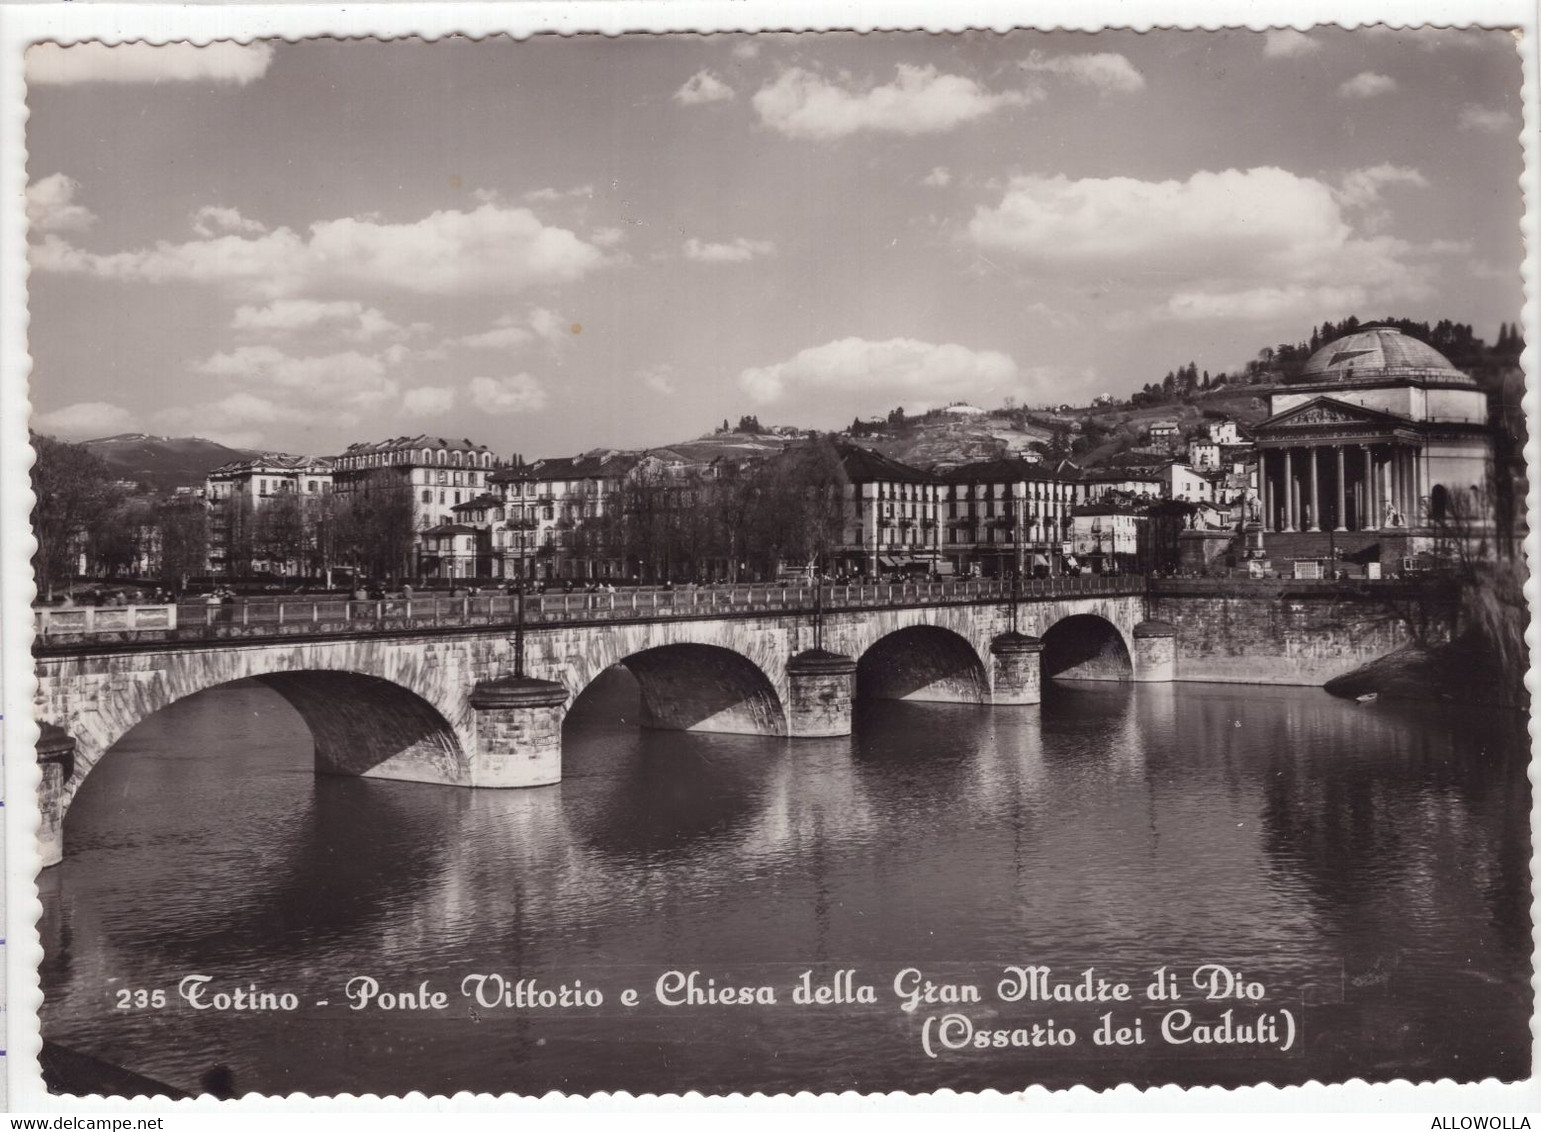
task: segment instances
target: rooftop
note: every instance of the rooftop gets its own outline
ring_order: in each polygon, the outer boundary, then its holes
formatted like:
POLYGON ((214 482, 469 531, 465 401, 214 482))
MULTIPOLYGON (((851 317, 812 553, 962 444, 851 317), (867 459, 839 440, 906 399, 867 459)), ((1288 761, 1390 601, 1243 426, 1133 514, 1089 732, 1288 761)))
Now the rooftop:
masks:
POLYGON ((273 474, 294 473, 329 474, 332 470, 330 460, 311 456, 273 452, 228 462, 215 468, 208 473, 209 477, 230 477, 248 474, 268 473, 273 474))
POLYGON ((1073 481, 1083 478, 1081 470, 1071 465, 1051 467, 1017 458, 1008 457, 984 461, 978 461, 953 467, 939 473, 941 480, 950 483, 969 483, 1031 481, 1073 481))
POLYGON ((561 480, 606 479, 624 476, 632 470, 641 458, 638 453, 600 450, 576 456, 544 458, 522 465, 502 469, 489 477, 489 482, 548 482, 561 480))
POLYGON ((357 442, 348 446, 344 451, 343 455, 358 455, 399 451, 428 449, 435 450, 482 452, 490 451, 486 445, 475 444, 467 438, 453 440, 419 434, 414 436, 405 436, 370 442, 357 442))

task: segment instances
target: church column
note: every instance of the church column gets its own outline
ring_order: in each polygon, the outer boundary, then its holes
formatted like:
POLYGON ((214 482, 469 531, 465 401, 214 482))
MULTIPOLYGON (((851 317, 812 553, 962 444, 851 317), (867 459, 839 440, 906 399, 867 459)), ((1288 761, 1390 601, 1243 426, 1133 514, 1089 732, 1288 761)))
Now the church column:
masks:
POLYGON ((1311 485, 1310 518, 1309 529, 1318 531, 1324 529, 1321 513, 1320 464, 1320 454, 1319 446, 1314 445, 1309 448, 1311 460, 1311 485))
POLYGON ((1269 450, 1264 449, 1259 452, 1259 489, 1262 507, 1263 527, 1264 531, 1272 531, 1276 528, 1272 509, 1273 497, 1269 476, 1269 450))
POLYGON ((1364 481, 1358 488, 1364 502, 1359 515, 1359 531, 1375 531, 1375 455, 1368 444, 1360 444, 1359 448, 1364 454, 1364 481))
POLYGON ((1413 473, 1414 513, 1409 516, 1409 525, 1423 525, 1426 520, 1426 510, 1424 504, 1426 493, 1424 470, 1424 452, 1421 446, 1410 448, 1410 455, 1413 473))
POLYGON ((1344 447, 1340 444, 1335 446, 1336 458, 1337 490, 1337 511, 1333 528, 1337 531, 1346 531, 1346 485, 1344 447))
POLYGON ((1407 509, 1406 470, 1405 450, 1399 444, 1392 447, 1393 489, 1393 502, 1399 514, 1405 517, 1407 509))
POLYGON ((1295 530, 1295 494, 1293 478, 1291 449, 1285 448, 1283 454, 1284 525, 1282 529, 1287 532, 1295 530))
POLYGON ((1399 514, 1405 516, 1406 510, 1405 463, 1404 451, 1400 445, 1394 445, 1392 449, 1392 467, 1393 477, 1392 484, 1393 502, 1399 514))

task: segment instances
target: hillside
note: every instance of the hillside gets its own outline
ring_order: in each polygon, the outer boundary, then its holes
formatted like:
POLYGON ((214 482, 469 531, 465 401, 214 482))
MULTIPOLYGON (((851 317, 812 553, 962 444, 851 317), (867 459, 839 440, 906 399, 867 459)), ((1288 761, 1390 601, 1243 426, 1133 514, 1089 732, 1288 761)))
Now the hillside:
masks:
POLYGON ((201 486, 208 471, 230 461, 252 457, 255 453, 195 437, 160 437, 131 433, 85 441, 83 445, 106 463, 116 477, 141 483, 154 490, 167 491, 179 486, 201 486))

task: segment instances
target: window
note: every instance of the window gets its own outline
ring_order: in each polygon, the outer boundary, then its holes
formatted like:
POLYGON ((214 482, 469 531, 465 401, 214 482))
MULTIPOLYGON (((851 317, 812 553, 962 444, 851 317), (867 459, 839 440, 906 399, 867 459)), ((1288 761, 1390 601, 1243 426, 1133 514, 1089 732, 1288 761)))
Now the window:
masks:
POLYGON ((425 489, 422 493, 421 502, 424 504, 431 504, 432 500, 432 495, 431 491, 425 489))
POLYGON ((1447 519, 1449 507, 1449 490, 1442 484, 1437 484, 1431 490, 1429 500, 1429 519, 1434 522, 1441 522, 1447 519))
POLYGON ((440 470, 437 476, 437 482, 441 487, 447 483, 447 472, 440 470))

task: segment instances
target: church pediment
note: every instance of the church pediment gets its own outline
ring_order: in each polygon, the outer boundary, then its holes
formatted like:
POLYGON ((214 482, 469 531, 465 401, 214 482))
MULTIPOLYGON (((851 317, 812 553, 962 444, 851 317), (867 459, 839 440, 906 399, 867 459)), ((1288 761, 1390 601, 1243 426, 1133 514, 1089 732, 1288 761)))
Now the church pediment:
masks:
POLYGON ((1353 430, 1363 428, 1379 431, 1409 424, 1404 418, 1327 397, 1318 397, 1300 405, 1289 408, 1261 422, 1255 429, 1256 433, 1288 431, 1298 429, 1319 430, 1325 428, 1353 430))

